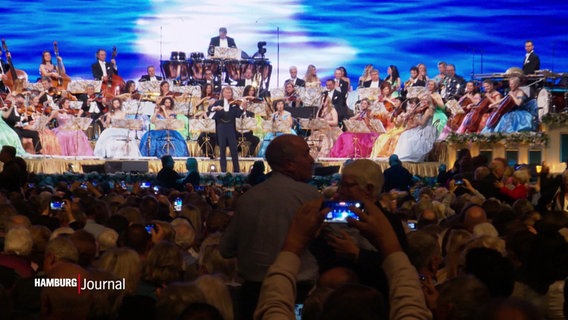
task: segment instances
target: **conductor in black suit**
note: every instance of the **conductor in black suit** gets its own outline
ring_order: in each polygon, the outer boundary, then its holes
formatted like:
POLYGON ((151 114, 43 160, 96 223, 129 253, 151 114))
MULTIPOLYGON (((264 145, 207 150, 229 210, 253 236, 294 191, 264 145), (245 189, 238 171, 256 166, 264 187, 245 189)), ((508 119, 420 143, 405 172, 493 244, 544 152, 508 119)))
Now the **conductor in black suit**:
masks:
POLYGON ((233 103, 233 93, 232 88, 227 86, 222 89, 222 98, 209 107, 210 116, 215 120, 216 128, 216 134, 220 151, 220 165, 222 173, 227 171, 226 147, 229 147, 233 165, 233 172, 240 172, 240 169, 238 159, 237 140, 236 119, 242 115, 243 111, 238 104, 233 103))
POLYGON ((534 53, 534 45, 532 41, 528 39, 525 43, 525 47, 526 53, 522 69, 525 75, 532 74, 534 74, 536 70, 540 70, 540 61, 539 56, 534 53))
MULTIPOLYGON (((220 47, 237 48, 236 44, 233 38, 229 37, 227 37, 227 30, 224 26, 219 29, 219 36, 215 37, 212 37, 209 46, 209 48, 214 47, 220 47)), ((211 51, 209 55, 212 55, 211 51)))
POLYGON ((154 81, 161 81, 162 79, 162 77, 158 76, 156 76, 156 71, 154 66, 148 66, 147 69, 147 74, 142 76, 139 80, 139 82, 154 81))
POLYGON ((106 51, 102 49, 99 49, 96 54, 97 60, 96 62, 92 64, 92 73, 95 80, 101 80, 106 81, 112 78, 112 75, 117 74, 118 76, 118 71, 115 59, 111 59, 111 62, 106 62, 106 51))

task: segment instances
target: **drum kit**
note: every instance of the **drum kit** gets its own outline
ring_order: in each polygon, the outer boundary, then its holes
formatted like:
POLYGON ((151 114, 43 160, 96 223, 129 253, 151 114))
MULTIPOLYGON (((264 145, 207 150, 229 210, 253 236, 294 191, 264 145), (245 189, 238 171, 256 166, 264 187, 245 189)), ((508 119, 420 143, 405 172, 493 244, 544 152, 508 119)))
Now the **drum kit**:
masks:
POLYGON ((222 79, 229 79, 232 81, 242 80, 247 70, 251 70, 253 75, 259 74, 264 85, 268 88, 272 67, 270 63, 267 59, 229 59, 209 58, 202 52, 191 52, 188 59, 186 53, 181 51, 172 51, 169 60, 161 61, 161 69, 163 74, 167 80, 173 80, 180 83, 195 82, 199 82, 204 80, 206 71, 210 70, 215 76, 222 76, 222 79))

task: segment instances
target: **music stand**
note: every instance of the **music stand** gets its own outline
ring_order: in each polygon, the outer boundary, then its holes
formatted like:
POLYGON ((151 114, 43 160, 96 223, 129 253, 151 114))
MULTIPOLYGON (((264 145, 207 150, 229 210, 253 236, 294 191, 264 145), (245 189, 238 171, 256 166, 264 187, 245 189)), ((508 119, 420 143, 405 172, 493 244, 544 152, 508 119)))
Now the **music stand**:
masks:
MULTIPOLYGON (((143 119, 111 119, 111 123, 113 128, 127 129, 128 133, 124 139, 115 139, 118 141, 124 141, 127 150, 126 154, 130 154, 130 147, 129 143, 133 140, 130 137, 130 131, 134 131, 136 132, 141 130, 143 126, 143 119)), ((135 132, 135 138, 137 141, 137 135, 135 132)))
MULTIPOLYGON (((165 154, 170 155, 170 148, 175 150, 175 146, 171 143, 170 130, 176 130, 180 129, 184 127, 183 121, 176 119, 159 119, 154 121, 155 130, 166 130, 166 142, 162 148, 166 150, 165 154)), ((148 150, 150 150, 150 135, 148 135, 148 150)))
POLYGON ((237 147, 237 148, 241 147, 241 157, 245 157, 246 155, 245 148, 242 147, 247 143, 245 142, 247 142, 244 136, 245 133, 249 131, 254 131, 256 128, 256 119, 254 118, 249 117, 246 117, 242 118, 237 118, 236 121, 236 126, 237 130, 241 135, 241 137, 239 137, 239 141, 237 147))
POLYGON ((206 118, 208 119, 190 119, 190 127, 192 132, 196 132, 205 133, 205 138, 202 144, 199 145, 199 148, 205 147, 205 157, 209 157, 209 150, 211 149, 213 154, 214 152, 213 147, 210 141, 209 133, 216 133, 215 125, 215 121, 212 119, 206 118))

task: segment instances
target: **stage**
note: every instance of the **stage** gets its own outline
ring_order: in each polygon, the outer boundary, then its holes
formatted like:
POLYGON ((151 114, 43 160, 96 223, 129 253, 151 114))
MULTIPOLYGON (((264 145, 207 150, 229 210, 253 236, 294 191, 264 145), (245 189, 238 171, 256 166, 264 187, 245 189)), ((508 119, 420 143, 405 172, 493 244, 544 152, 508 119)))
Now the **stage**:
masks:
MULTIPOLYGON (((104 159, 93 157, 72 157, 50 156, 30 156, 23 159, 27 162, 29 172, 39 174, 62 174, 66 172, 81 173, 85 173, 91 171, 97 171, 101 173, 128 172, 145 173, 156 173, 162 168, 160 159, 147 157, 135 159, 104 159)), ((437 169, 441 162, 426 162, 422 163, 404 163, 403 166, 409 170, 412 174, 424 177, 432 177, 437 175, 437 169)), ((201 157, 196 157, 200 173, 206 173, 210 172, 213 164, 217 173, 220 171, 219 158, 213 159, 201 157)), ((348 158, 327 158, 316 160, 316 167, 341 167, 348 158)), ((241 167, 241 172, 249 172, 255 161, 259 160, 266 161, 261 158, 240 158, 239 163, 241 167)), ((175 162, 175 170, 181 173, 186 172, 185 164, 186 158, 174 158, 175 162)), ((389 167, 387 159, 372 159, 380 165, 383 171, 389 167)), ((233 171, 231 159, 229 156, 227 168, 229 172, 233 171)), ((265 167, 270 170, 268 165, 265 161, 265 167)), ((334 170, 320 170, 323 171, 332 171, 334 170)))

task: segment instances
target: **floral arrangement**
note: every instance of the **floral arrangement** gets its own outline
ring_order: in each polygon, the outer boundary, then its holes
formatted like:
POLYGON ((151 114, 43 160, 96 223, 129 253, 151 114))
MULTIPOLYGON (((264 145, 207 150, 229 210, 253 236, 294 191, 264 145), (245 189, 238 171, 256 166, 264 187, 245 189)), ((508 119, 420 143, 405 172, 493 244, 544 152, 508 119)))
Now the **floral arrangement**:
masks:
POLYGON ((543 116, 541 120, 542 123, 550 127, 564 126, 568 125, 568 113, 564 112, 562 113, 549 113, 543 116))
POLYGON ((446 138, 446 142, 459 145, 465 145, 471 143, 475 143, 487 145, 493 145, 499 143, 508 145, 523 144, 533 145, 537 146, 540 145, 545 146, 548 142, 549 138, 547 134, 542 132, 517 132, 515 133, 491 133, 477 134, 479 133, 461 134, 452 133, 446 138))

